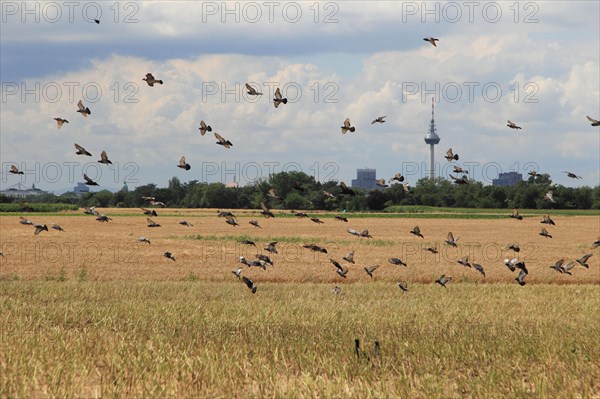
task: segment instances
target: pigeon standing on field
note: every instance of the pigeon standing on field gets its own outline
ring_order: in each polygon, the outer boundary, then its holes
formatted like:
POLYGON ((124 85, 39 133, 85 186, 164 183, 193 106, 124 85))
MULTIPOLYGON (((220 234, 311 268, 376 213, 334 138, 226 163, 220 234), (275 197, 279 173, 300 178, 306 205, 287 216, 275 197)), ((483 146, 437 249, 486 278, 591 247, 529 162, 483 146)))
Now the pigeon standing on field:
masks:
POLYGON ((151 73, 147 73, 145 78, 141 79, 144 81, 151 87, 153 87, 155 83, 161 84, 161 85, 163 84, 163 80, 158 80, 154 78, 154 77, 151 73))
POLYGON ((405 178, 401 173, 396 173, 389 181, 389 182, 396 181, 401 182, 399 183, 404 182, 405 178))
POLYGON ((84 107, 82 100, 79 100, 78 105, 77 103, 78 108, 77 112, 82 114, 82 116, 86 117, 89 115, 91 115, 91 112, 89 108, 88 107, 84 107))
POLYGON ((376 180, 376 185, 381 187, 386 188, 390 186, 388 184, 387 186, 385 179, 383 178, 376 180))

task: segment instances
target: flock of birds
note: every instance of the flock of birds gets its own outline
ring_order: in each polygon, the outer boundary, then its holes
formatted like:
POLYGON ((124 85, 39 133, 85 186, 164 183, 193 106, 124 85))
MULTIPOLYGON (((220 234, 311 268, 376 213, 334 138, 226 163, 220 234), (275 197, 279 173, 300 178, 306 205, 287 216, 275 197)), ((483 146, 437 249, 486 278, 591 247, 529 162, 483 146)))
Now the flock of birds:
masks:
MULTIPOLYGON (((278 253, 276 248, 277 242, 271 242, 263 249, 271 255, 257 254, 255 260, 249 260, 244 257, 240 257, 240 263, 248 267, 258 267, 264 270, 275 264, 271 256, 278 253)), ((524 262, 516 257, 512 259, 505 259, 505 264, 511 272, 519 270, 519 274, 515 279, 519 285, 525 285, 525 278, 529 273, 524 262)), ((213 132, 217 144, 227 149, 233 147, 233 143, 216 132, 202 119, 199 128, 200 135, 204 136, 208 132, 213 132)), ((410 192, 410 186, 400 172, 387 181, 383 179, 376 180, 379 187, 389 187, 388 183, 397 182, 402 184, 404 191, 410 192)), ((463 176, 448 175, 458 185, 469 184, 468 171, 455 164, 452 172, 463 176)), ((563 258, 550 267, 562 274, 571 275, 575 260, 565 264, 563 258)), ((238 268, 231 272, 244 283, 253 293, 257 293, 257 286, 251 279, 243 275, 243 268, 238 268)), ((485 277, 484 267, 477 263, 470 263, 466 256, 456 261, 462 266, 472 268, 485 277)), ((149 229, 162 226, 149 217, 158 217, 157 210, 142 208, 147 220, 149 229)), ((330 262, 335 268, 335 272, 342 278, 346 278, 350 268, 343 266, 338 260, 331 258, 330 262)), ((33 226, 35 236, 48 229, 47 225, 35 223, 21 216, 20 223, 33 226)), ((240 225, 232 212, 219 211, 218 216, 224 217, 227 224, 236 227, 240 225)), ((113 220, 106 215, 101 214, 93 207, 85 209, 84 213, 94 215, 99 222, 108 222, 113 220)), ((288 103, 287 99, 282 96, 281 90, 277 88, 272 101, 275 108, 288 103)), ((152 73, 147 73, 143 80, 151 87, 164 84, 164 80, 155 78, 152 73)), ((341 127, 341 134, 356 132, 356 127, 352 125, 350 118, 346 118, 341 127)), ((357 194, 343 182, 339 182, 340 196, 353 196, 357 194)), ((360 232, 348 227, 347 232, 352 235, 367 239, 372 237, 367 228, 360 232)), ((79 100, 76 112, 86 118, 91 115, 91 110, 79 100)), ((448 162, 459 161, 459 156, 450 147, 444 156, 448 162)), ((276 217, 263 200, 260 214, 267 218, 276 217)), ((306 249, 327 254, 326 249, 313 243, 302 245, 306 249)), ((445 241, 447 245, 457 247, 459 238, 449 232, 445 241)), ((82 146, 75 143, 76 155, 92 157, 91 153, 82 146)), ((176 166, 182 170, 189 171, 191 166, 183 155, 176 166)), ((147 201, 149 206, 166 206, 163 202, 153 197, 142 197, 147 201)), ((441 275, 435 282, 444 288, 453 278, 449 276, 441 275)), ((378 269, 379 265, 363 267, 364 272, 372 279, 378 269)), ((99 163, 107 165, 112 164, 105 150, 101 150, 99 163)), ((264 95, 246 82, 245 87, 249 96, 264 95)), ((575 261, 583 267, 589 267, 587 261, 592 255, 586 254, 575 261)), ((268 200, 283 200, 272 187, 268 192, 268 200)), ((62 117, 54 117, 58 129, 71 122, 62 117)), ((399 258, 391 258, 387 261, 392 264, 407 267, 407 263, 399 258)), ((355 264, 353 250, 341 259, 349 264, 355 264)), ((409 233, 421 238, 425 238, 419 227, 415 226, 409 233)), ((543 198, 550 203, 556 203, 552 191, 548 191, 543 198)), ((99 186, 98 182, 83 174, 86 185, 99 186)), ((522 127, 508 119, 507 126, 515 130, 522 130, 522 127)), ((386 116, 378 116, 370 124, 384 124, 386 116)), ((436 47, 439 39, 427 36, 424 40, 436 47)), ((553 238, 546 228, 542 228, 539 234, 546 238, 553 238)), ((397 285, 404 292, 409 290, 406 282, 398 281, 397 285)), ((166 251, 163 257, 176 262, 175 254, 166 251)), ((13 174, 24 174, 13 164, 9 172, 13 174)), ((587 116, 592 126, 600 126, 600 121, 587 116)), ((323 197, 337 199, 336 195, 323 190, 323 197)), ((555 225, 547 214, 541 222, 550 225, 555 225)), ((582 177, 568 171, 564 171, 569 178, 578 179, 582 177)), ((137 238, 137 242, 151 244, 150 240, 142 236, 137 238)), ((512 210, 511 218, 522 220, 517 210, 512 210)), ((518 254, 519 250, 518 244, 511 244, 508 248, 518 254)), ((261 228, 258 220, 254 219, 248 222, 256 228, 261 228)), ((296 181, 292 188, 300 192, 305 191, 296 181)), ((60 226, 52 223, 51 228, 62 232, 66 231, 60 226)), ((345 216, 336 216, 336 221, 349 222, 345 216)), ((194 225, 184 220, 178 223, 189 228, 194 225)), ((318 224, 325 223, 318 218, 312 216, 311 221, 318 224)), ((302 212, 296 212, 297 218, 304 218, 309 216, 302 212)), ((342 293, 341 288, 337 285, 333 290, 337 295, 342 293)), ((246 240, 241 243, 256 247, 256 243, 246 240)), ((437 254, 438 248, 430 247, 427 251, 437 254)), ((592 244, 593 249, 600 245, 600 239, 592 244)), ((540 174, 535 170, 528 173, 534 177, 540 174)), ((357 354, 360 349, 357 342, 357 354)))

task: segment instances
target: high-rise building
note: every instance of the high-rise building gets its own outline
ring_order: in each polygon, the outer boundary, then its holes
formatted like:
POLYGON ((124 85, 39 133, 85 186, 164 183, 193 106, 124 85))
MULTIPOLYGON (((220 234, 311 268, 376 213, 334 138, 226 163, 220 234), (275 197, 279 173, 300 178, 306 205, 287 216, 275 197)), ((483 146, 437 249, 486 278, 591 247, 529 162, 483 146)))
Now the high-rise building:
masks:
POLYGON ((498 179, 493 179, 491 183, 495 186, 513 186, 517 184, 522 181, 522 174, 515 172, 508 172, 506 173, 499 173, 498 179))
POLYGON ((432 97, 432 118, 430 122, 430 127, 425 139, 426 144, 429 144, 430 148, 430 167, 429 174, 432 181, 435 177, 435 166, 434 149, 434 145, 438 144, 441 139, 437 134, 437 130, 435 126, 434 115, 434 100, 432 97))
POLYGON ((357 169, 357 178, 352 180, 351 187, 356 188, 360 188, 368 190, 382 188, 376 185, 376 169, 363 168, 365 169, 357 169))

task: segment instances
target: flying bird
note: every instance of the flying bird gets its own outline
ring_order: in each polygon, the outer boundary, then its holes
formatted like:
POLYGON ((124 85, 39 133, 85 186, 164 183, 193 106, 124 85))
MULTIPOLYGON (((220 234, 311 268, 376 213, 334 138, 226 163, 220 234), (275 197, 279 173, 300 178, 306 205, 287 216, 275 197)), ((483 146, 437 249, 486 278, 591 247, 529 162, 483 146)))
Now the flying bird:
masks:
POLYGON ((372 235, 370 235, 368 229, 364 229, 360 234, 361 237, 370 238, 372 238, 372 235))
POLYGON ((151 209, 139 208, 144 212, 142 213, 148 216, 152 216, 156 217, 158 216, 157 212, 153 209, 151 209))
POLYGON ((460 185, 468 184, 469 182, 469 181, 466 175, 464 175, 461 177, 456 177, 450 174, 449 177, 453 180, 455 184, 460 185))
POLYGON ((166 252, 162 255, 168 259, 175 261, 176 261, 175 257, 174 256, 171 252, 166 252))
POLYGON ((390 258, 389 257, 388 262, 393 264, 396 265, 401 265, 406 267, 407 265, 406 263, 399 258, 390 258))
POLYGON ((516 268, 515 266, 518 261, 517 257, 512 259, 504 259, 504 263, 511 272, 514 272, 516 268))
POLYGON ((187 227, 191 227, 194 225, 189 222, 185 220, 184 220, 177 222, 181 225, 183 225, 187 227))
POLYGON ((267 193, 267 196, 274 199, 279 200, 283 200, 283 198, 277 194, 274 188, 270 188, 267 193))
POLYGON ((346 134, 348 131, 353 132, 355 132, 355 127, 353 126, 351 126, 351 122, 350 122, 349 118, 346 118, 341 128, 342 132, 342 134, 346 134))
POLYGON ((545 228, 542 228, 540 233, 538 234, 540 235, 547 238, 552 238, 552 234, 551 236, 545 228))
POLYGON ((265 250, 269 252, 269 253, 278 254, 276 247, 277 242, 271 242, 263 249, 265 250))
POLYGON ((257 247, 256 246, 255 242, 254 242, 250 240, 244 240, 240 241, 240 243, 246 245, 253 246, 257 247))
POLYGON ((591 248, 592 249, 596 249, 594 248, 600 247, 600 238, 599 238, 594 242, 592 243, 591 248))
POLYGON ((235 227, 235 226, 239 226, 235 218, 231 217, 227 217, 225 221, 226 221, 226 223, 231 225, 235 227))
POLYGON ((19 170, 16 165, 11 165, 11 167, 9 171, 12 174, 24 174, 24 172, 19 170))
POLYGON ((517 209, 513 209, 512 214, 508 216, 511 218, 513 218, 518 220, 522 220, 523 218, 519 213, 517 209))
POLYGON ((446 285, 447 283, 451 281, 452 278, 451 277, 447 277, 443 274, 436 280, 434 281, 439 284, 445 288, 447 288, 446 285))
POLYGON ((256 228, 261 228, 261 226, 260 226, 258 221, 256 220, 250 220, 249 223, 250 224, 254 226, 256 228))
POLYGON ((547 215, 544 215, 542 221, 540 221, 540 223, 545 224, 551 225, 555 225, 555 222, 550 218, 549 214, 545 214, 547 215))
POLYGON ((311 249, 313 251, 318 252, 327 253, 327 251, 326 249, 315 244, 311 244, 313 243, 309 244, 305 244, 304 243, 303 248, 311 249))
POLYGON ((315 223, 319 224, 323 224, 324 222, 319 219, 320 218, 313 217, 309 219, 315 223))
POLYGON ((137 240, 138 242, 151 244, 150 240, 142 236, 138 237, 137 240))
POLYGON ((180 160, 178 165, 176 166, 182 169, 189 170, 191 169, 191 167, 187 162, 186 164, 185 156, 182 156, 180 160))
POLYGON ((327 198, 330 198, 335 200, 336 197, 331 193, 327 191, 323 191, 323 196, 327 198))
POLYGON ((204 136, 207 131, 210 132, 212 132, 212 128, 211 126, 206 124, 203 120, 201 120, 199 129, 202 136, 204 136))
POLYGON ((277 88, 275 92, 274 105, 275 108, 279 108, 277 107, 281 104, 287 104, 288 101, 287 98, 282 98, 282 96, 281 92, 279 88, 277 88))
POLYGON ((524 286, 526 284, 524 280, 527 275, 529 274, 522 270, 521 270, 518 275, 515 279, 518 283, 520 286, 524 286))
POLYGON ((556 202, 553 197, 553 191, 551 190, 547 192, 543 198, 545 200, 551 203, 556 203, 556 202))
POLYGON ((99 184, 91 179, 85 174, 83 176, 85 180, 85 185, 95 186, 99 186, 99 184))
POLYGON ((98 163, 107 164, 112 164, 112 163, 108 158, 106 151, 103 150, 100 155, 101 159, 98 161, 97 161, 98 163))
POLYGON ((69 123, 69 121, 65 119, 58 117, 54 117, 56 118, 53 118, 57 123, 58 130, 59 128, 60 130, 64 123, 69 123))
POLYGON ((465 256, 461 258, 456 262, 466 267, 471 267, 471 265, 468 260, 469 257, 467 256, 465 256))
POLYGON ((161 84, 161 85, 163 84, 163 80, 159 80, 155 79, 153 75, 151 73, 147 73, 145 78, 143 78, 143 81, 147 81, 145 82, 151 87, 153 87, 155 83, 161 84))
POLYGON ((91 115, 91 112, 89 108, 88 107, 84 107, 82 100, 79 100, 78 105, 77 103, 78 108, 77 112, 81 113, 84 117, 87 117, 89 115, 91 115))
POLYGON ((81 155, 92 156, 92 154, 87 151, 83 147, 76 143, 74 145, 77 150, 76 155, 81 155))
POLYGON ((247 92, 248 95, 262 95, 262 93, 256 91, 256 89, 255 89, 247 83, 246 82, 245 86, 248 91, 247 92))
POLYGON ((477 263, 473 263, 473 268, 474 268, 485 277, 485 272, 482 266, 483 265, 481 265, 477 263))
POLYGON ((330 262, 336 267, 336 271, 341 277, 346 278, 346 277, 348 270, 349 269, 344 269, 340 263, 333 259, 330 259, 330 262))
POLYGON ((579 176, 575 174, 568 171, 563 171, 563 173, 566 173, 569 178, 577 179, 581 179, 581 176, 579 176))
POLYGON ((337 215, 333 218, 339 221, 346 222, 348 222, 348 219, 347 218, 340 215, 337 215))
POLYGON ((307 218, 309 215, 303 212, 297 211, 293 213, 295 214, 294 215, 299 218, 307 218))
POLYGON ((270 264, 272 266, 274 265, 273 260, 266 255, 262 254, 258 254, 256 255, 257 259, 258 259, 266 264, 270 264))
POLYGON ((585 268, 589 268, 589 264, 587 264, 588 259, 593 255, 591 254, 586 254, 581 257, 582 258, 576 259, 577 264, 578 263, 585 268))
POLYGON ((32 224, 34 223, 20 215, 19 220, 20 218, 19 223, 25 225, 34 225, 32 224))
POLYGON ((373 272, 379 268, 379 265, 372 265, 374 266, 366 267, 364 268, 365 272, 372 278, 373 278, 373 272))
POLYGON ((96 19, 94 19, 94 21, 96 24, 100 24, 100 20, 96 19))
POLYGON ((243 281, 253 294, 255 294, 257 290, 257 287, 252 280, 245 276, 242 277, 243 281))
POLYGON ((217 217, 231 217, 235 218, 235 216, 232 212, 228 211, 218 211, 217 217))
POLYGON ((41 231, 48 231, 48 228, 46 224, 36 224, 32 225, 35 227, 34 235, 38 235, 41 231))
POLYGON ((347 231, 349 233, 353 235, 360 236, 361 234, 361 233, 357 231, 352 228, 348 228, 347 231))
POLYGON ((147 221, 148 225, 147 226, 152 228, 153 227, 161 227, 161 225, 153 221, 152 219, 148 218, 147 217, 147 221))
POLYGON ((412 234, 421 238, 423 238, 425 237, 421 234, 419 226, 415 226, 410 232, 412 234))
POLYGON ((452 246, 457 247, 457 241, 458 241, 460 237, 454 238, 452 233, 450 232, 449 232, 445 241, 445 243, 446 243, 452 246))
POLYGON ((261 212, 262 216, 263 215, 267 218, 271 217, 275 218, 275 216, 269 209, 262 200, 260 205, 262 209, 261 212))
POLYGON ((432 44, 434 47, 438 47, 437 46, 436 42, 440 40, 439 39, 431 37, 425 37, 427 38, 423 38, 423 40, 428 42, 432 44))
POLYGON ((435 247, 429 247, 424 250, 431 252, 432 254, 436 254, 438 253, 438 249, 435 247))
POLYGON ((239 278, 237 279, 241 279, 241 276, 242 268, 238 268, 238 269, 232 271, 233 274, 237 277, 239 278))
POLYGON ((600 126, 600 121, 592 118, 590 116, 586 116, 587 119, 591 122, 591 126, 600 126))
POLYGON ((458 154, 454 154, 452 148, 449 148, 446 154, 445 158, 450 162, 453 160, 459 160, 459 156, 458 154))
POLYGON ((113 219, 111 219, 111 218, 106 215, 101 214, 97 216, 96 220, 100 222, 107 222, 113 219))
POLYGON ((523 129, 519 126, 518 126, 514 123, 509 120, 507 122, 507 127, 508 127, 512 129, 518 129, 516 130, 523 129))
POLYGON ((51 227, 56 230, 63 232, 65 231, 60 225, 53 223, 51 227))
POLYGON ((386 183, 385 179, 383 178, 376 180, 376 185, 381 187, 385 188, 389 187, 386 183))
POLYGON ((371 124, 379 123, 381 124, 385 122, 384 118, 388 117, 386 116, 380 116, 378 117, 371 122, 371 124))
POLYGON ((339 185, 341 189, 341 193, 347 195, 355 196, 356 194, 352 189, 348 188, 346 184, 344 182, 340 182, 339 185))
POLYGON ((509 244, 506 248, 506 250, 513 250, 515 252, 520 252, 520 247, 518 243, 511 243, 513 244, 509 244))
POLYGON ((403 182, 405 179, 405 177, 400 174, 402 173, 397 173, 388 181, 390 182, 394 181, 403 182))
POLYGON ((397 282, 397 286, 404 292, 408 292, 409 291, 408 288, 407 283, 401 282, 397 282))
POLYGON ((214 135, 217 140, 216 144, 224 146, 225 148, 229 148, 233 146, 233 145, 229 140, 225 140, 222 136, 215 132, 214 135))
POLYGON ((355 262, 353 257, 354 255, 354 251, 352 251, 345 255, 342 259, 350 263, 354 264, 355 262))

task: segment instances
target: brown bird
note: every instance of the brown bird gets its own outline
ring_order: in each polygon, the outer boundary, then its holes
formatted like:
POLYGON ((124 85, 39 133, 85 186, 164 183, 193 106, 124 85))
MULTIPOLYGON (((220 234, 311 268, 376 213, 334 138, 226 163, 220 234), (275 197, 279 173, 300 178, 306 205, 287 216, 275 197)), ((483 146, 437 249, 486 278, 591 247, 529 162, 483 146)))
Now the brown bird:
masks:
POLYGON ((445 158, 450 162, 453 160, 459 160, 459 158, 458 154, 453 154, 453 152, 452 148, 449 148, 446 154, 445 158))
POLYGON ((388 184, 387 186, 385 179, 383 178, 376 180, 376 185, 381 187, 386 188, 390 186, 388 184))
POLYGON ((76 143, 74 145, 77 150, 76 155, 81 155, 92 156, 92 154, 85 150, 86 149, 76 143))
POLYGON ((235 226, 239 226, 235 218, 231 217, 227 217, 225 221, 226 221, 226 223, 231 225, 235 227, 235 226))
POLYGON ((352 251, 345 255, 342 259, 350 263, 354 264, 355 262, 353 257, 354 255, 354 251, 352 251))
POLYGON ((107 164, 112 164, 112 162, 108 159, 106 151, 102 151, 100 157, 102 158, 98 161, 97 161, 98 163, 107 164))
POLYGON ((266 247, 263 249, 269 252, 274 254, 278 254, 278 250, 277 252, 276 247, 277 242, 270 242, 267 247, 266 247))
POLYGON ((544 215, 542 221, 539 222, 543 224, 555 225, 555 223, 549 216, 549 214, 545 214, 547 215, 544 215))
POLYGON ((456 262, 466 267, 471 267, 471 265, 468 260, 469 257, 467 256, 465 256, 461 258, 456 262))
POLYGON ((538 234, 547 238, 552 238, 552 234, 551 236, 545 228, 542 228, 541 232, 538 234))
POLYGON ((575 174, 568 171, 563 171, 563 173, 566 173, 569 178, 577 179, 581 179, 581 176, 579 176, 575 174))
POLYGON ((85 180, 85 184, 87 185, 94 186, 99 186, 99 184, 91 179, 85 174, 83 176, 85 180))
POLYGON ((313 217, 309 219, 315 223, 319 224, 323 224, 324 222, 319 219, 320 218, 313 217))
POLYGON ((591 122, 591 126, 600 126, 600 121, 592 118, 590 116, 586 116, 587 119, 591 122))
POLYGON ((355 127, 351 126, 351 124, 349 118, 346 118, 341 128, 342 130, 342 134, 346 134, 348 131, 353 132, 355 132, 355 127))
POLYGON ((452 278, 450 277, 446 277, 444 274, 440 276, 435 282, 439 284, 445 288, 447 288, 446 285, 447 283, 451 281, 452 278))
POLYGON ((187 162, 186 164, 185 156, 182 156, 180 160, 178 165, 176 166, 182 169, 189 170, 191 169, 191 167, 187 162))
POLYGON ((394 181, 403 182, 405 179, 405 177, 400 174, 402 173, 397 173, 388 181, 390 182, 394 181))
POLYGON ((409 291, 408 288, 407 283, 401 282, 397 282, 397 286, 404 292, 408 292, 409 291))
POLYGON ((507 122, 507 127, 508 127, 512 129, 518 129, 516 130, 523 129, 519 126, 518 126, 514 123, 509 120, 507 122))
POLYGON ((48 231, 48 228, 46 224, 36 224, 32 225, 35 227, 34 235, 38 235, 41 231, 48 231))
POLYGON ((455 184, 460 185, 468 184, 469 182, 469 181, 466 175, 463 175, 463 176, 459 178, 454 176, 450 174, 449 177, 453 180, 455 184))
POLYGON ((212 128, 211 126, 206 124, 203 120, 201 120, 199 129, 202 136, 204 136, 207 131, 210 132, 212 132, 212 128))
POLYGON ((183 221, 179 221, 178 224, 183 225, 187 227, 194 227, 192 226, 194 225, 189 222, 185 220, 181 220, 183 221))
POLYGON ((89 108, 88 107, 84 107, 82 100, 79 100, 78 105, 77 103, 78 108, 77 112, 82 114, 85 118, 86 117, 89 115, 91 115, 91 112, 89 108))
POLYGON ((272 217, 274 218, 275 216, 264 203, 262 200, 260 205, 262 209, 261 214, 265 216, 267 218, 272 217))
POLYGON ((421 238, 423 238, 425 237, 421 234, 419 226, 415 226, 410 232, 412 234, 421 238))
POLYGON ((249 223, 250 224, 257 228, 261 228, 261 226, 260 226, 258 221, 256 220, 250 220, 249 223))
POLYGON ((60 130, 64 123, 69 123, 69 121, 65 119, 58 117, 54 117, 56 118, 53 118, 57 123, 58 130, 59 128, 60 130))
POLYGON ((366 267, 364 268, 365 272, 372 278, 373 278, 373 272, 379 268, 379 265, 372 265, 374 266, 366 267))
POLYGON ((275 109, 276 108, 281 104, 287 104, 288 101, 287 98, 282 98, 282 96, 281 92, 279 88, 277 88, 275 92, 275 97, 273 100, 275 109))
POLYGON ((517 209, 513 209, 512 214, 508 216, 511 218, 514 218, 518 220, 522 220, 523 218, 519 213, 517 209))
POLYGON ((539 173, 535 171, 531 171, 527 173, 529 174, 528 175, 532 176, 533 177, 539 176, 539 173))
POLYGON ((316 252, 328 253, 326 249, 315 244, 311 244, 313 243, 309 244, 304 244, 303 247, 304 248, 310 249, 316 252))
POLYGON ((333 218, 339 221, 346 222, 348 222, 348 219, 347 218, 340 215, 337 215, 333 218))
POLYGON ((225 148, 229 148, 233 146, 233 145, 229 140, 225 140, 222 136, 215 132, 214 135, 217 140, 216 144, 224 146, 225 148))
POLYGON ((148 227, 161 227, 161 225, 155 222, 149 218, 147 218, 148 227))
POLYGON ((262 95, 262 93, 258 92, 252 87, 247 83, 245 83, 245 86, 248 91, 247 90, 247 94, 252 95, 262 95))
POLYGON ((513 244, 509 244, 506 248, 506 250, 513 250, 515 252, 520 252, 520 247, 518 243, 511 243, 513 244))
POLYGON ((388 116, 380 116, 378 117, 371 122, 371 124, 379 123, 381 124, 385 122, 385 120, 384 119, 388 116))
POLYGON ((161 84, 161 85, 163 84, 163 80, 159 80, 155 79, 153 75, 151 73, 147 73, 145 78, 143 78, 143 81, 147 81, 145 82, 151 87, 153 87, 155 83, 161 84))
POLYGON ((283 200, 283 198, 277 194, 274 188, 270 188, 267 193, 267 196, 274 199, 279 200, 283 200))
POLYGON ((456 173, 461 173, 468 174, 468 170, 463 169, 462 167, 458 166, 454 165, 456 166, 453 166, 453 172, 456 173))
POLYGON ((153 209, 151 209, 139 208, 144 212, 142 213, 148 216, 152 216, 156 217, 158 216, 157 212, 153 209))
POLYGON ((11 167, 9 171, 12 174, 24 174, 24 172, 19 170, 18 169, 16 165, 11 165, 11 167))
POLYGON ((585 268, 589 268, 589 264, 587 264, 587 260, 593 255, 591 254, 585 254, 580 258, 575 261, 585 268))
POLYGON ((452 246, 457 247, 457 241, 458 241, 460 237, 454 238, 452 233, 450 231, 447 236, 447 240, 444 242, 452 246))
POLYGON ((339 185, 341 189, 341 193, 347 195, 355 196, 356 194, 352 189, 348 188, 344 182, 340 182, 339 185))
POLYGON ((430 43, 435 47, 437 47, 436 41, 439 41, 439 39, 431 37, 427 37, 422 39, 425 41, 426 41, 430 43))

